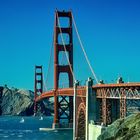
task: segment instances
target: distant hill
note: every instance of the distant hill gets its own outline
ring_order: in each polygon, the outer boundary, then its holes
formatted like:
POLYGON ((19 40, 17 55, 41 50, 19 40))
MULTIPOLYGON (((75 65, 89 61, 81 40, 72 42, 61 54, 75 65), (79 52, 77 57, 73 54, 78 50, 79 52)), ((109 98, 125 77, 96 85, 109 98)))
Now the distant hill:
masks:
MULTIPOLYGON (((14 115, 25 116, 29 116, 34 114, 33 110, 34 104, 33 100, 34 98, 34 93, 30 90, 26 90, 14 88, 9 88, 6 86, 5 85, 3 92, 1 102, 1 107, 2 115, 14 115)), ((46 101, 41 103, 41 107, 37 110, 39 110, 38 115, 42 114, 43 115, 51 115, 50 111, 51 112, 53 112, 53 103, 47 100, 46 101), (44 110, 46 111, 41 111, 44 110)))

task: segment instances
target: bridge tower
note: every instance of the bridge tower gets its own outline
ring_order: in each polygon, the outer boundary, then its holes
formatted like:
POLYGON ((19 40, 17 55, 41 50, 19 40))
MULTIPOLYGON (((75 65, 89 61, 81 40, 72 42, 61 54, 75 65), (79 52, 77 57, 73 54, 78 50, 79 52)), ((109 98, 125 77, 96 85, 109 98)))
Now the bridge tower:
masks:
POLYGON ((37 104, 36 100, 37 96, 41 94, 43 91, 43 77, 42 66, 35 66, 35 76, 34 91, 34 114, 38 113, 37 112, 37 104))
POLYGON ((55 15, 54 40, 54 87, 55 91, 54 96, 54 121, 53 126, 54 128, 59 127, 61 127, 61 121, 66 120, 67 120, 69 125, 68 127, 72 127, 73 119, 73 97, 69 97, 63 96, 60 97, 58 92, 57 89, 60 88, 59 85, 59 78, 61 73, 67 73, 68 75, 68 77, 69 87, 73 87, 73 76, 71 70, 73 70, 73 48, 72 29, 72 15, 71 11, 65 12, 67 11, 57 11, 56 9, 55 15), (70 65, 61 65, 60 62, 59 57, 59 53, 63 51, 63 52, 66 51, 68 55, 70 65), (62 32, 62 35, 67 34, 69 38, 69 42, 68 43, 64 45, 64 43, 59 44, 59 34, 60 36, 62 32), (60 19, 65 21, 64 19, 68 18, 68 27, 60 27, 60 19))

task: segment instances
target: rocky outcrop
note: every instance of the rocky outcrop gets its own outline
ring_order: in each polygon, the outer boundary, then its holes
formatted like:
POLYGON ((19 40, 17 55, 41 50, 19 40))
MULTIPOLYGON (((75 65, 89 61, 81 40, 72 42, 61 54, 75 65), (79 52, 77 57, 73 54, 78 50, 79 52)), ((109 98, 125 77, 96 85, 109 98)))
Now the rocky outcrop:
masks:
POLYGON ((124 119, 120 119, 115 121, 114 123, 107 127, 107 129, 99 136, 98 140, 139 140, 140 138, 140 113, 136 113, 138 114, 131 115, 127 117, 124 119))
MULTIPOLYGON (((22 115, 26 116, 33 115, 34 113, 33 109, 34 105, 33 98, 34 100, 34 93, 32 91, 28 90, 19 89, 15 88, 8 88, 6 85, 3 90, 3 92, 1 100, 1 109, 2 115, 19 115, 24 116, 22 115)), ((51 108, 50 110, 48 107, 49 104, 50 106, 50 102, 48 101, 44 103, 40 103, 42 104, 40 112, 38 114, 44 113, 42 114, 46 115, 50 115, 51 108), (46 110, 42 112, 41 111, 41 110, 46 110)))

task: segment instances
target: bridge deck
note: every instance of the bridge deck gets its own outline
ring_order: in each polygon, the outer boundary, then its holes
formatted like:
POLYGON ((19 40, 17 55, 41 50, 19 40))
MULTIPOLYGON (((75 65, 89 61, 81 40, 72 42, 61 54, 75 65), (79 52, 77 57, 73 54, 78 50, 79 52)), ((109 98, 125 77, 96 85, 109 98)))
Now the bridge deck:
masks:
MULTIPOLYGON (((102 92, 101 90, 105 89, 108 90, 112 90, 117 88, 122 89, 120 88, 125 88, 127 91, 129 88, 129 93, 127 93, 132 95, 127 97, 129 98, 126 99, 131 99, 135 98, 136 99, 140 99, 140 92, 138 91, 140 88, 140 83, 120 83, 118 84, 99 84, 92 86, 92 89, 95 90, 100 90, 100 93, 102 92), (131 91, 130 93, 130 89, 137 89, 136 90, 135 92, 131 90, 131 91), (137 98, 136 96, 137 93, 137 98)), ((63 88, 61 89, 56 90, 58 91, 53 90, 45 92, 40 95, 36 98, 36 101, 43 100, 41 99, 53 97, 55 92, 59 96, 73 96, 74 90, 73 88, 63 88)), ((86 95, 86 86, 79 86, 77 89, 77 96, 85 97, 86 95)), ((116 99, 121 97, 120 96, 118 93, 118 95, 114 94, 114 95, 110 93, 108 97, 107 95, 106 98, 112 98, 116 99)), ((97 98, 102 98, 102 94, 99 95, 98 93, 97 98)), ((111 91, 109 92, 113 92, 115 91, 111 91)))

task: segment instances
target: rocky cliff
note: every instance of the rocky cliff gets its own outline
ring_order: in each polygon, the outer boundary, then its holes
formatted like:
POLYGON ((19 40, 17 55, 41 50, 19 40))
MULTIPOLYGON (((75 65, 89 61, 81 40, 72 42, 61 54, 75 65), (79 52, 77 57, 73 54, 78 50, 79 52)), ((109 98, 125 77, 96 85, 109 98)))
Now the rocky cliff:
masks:
POLYGON ((114 123, 107 127, 107 129, 102 133, 103 134, 99 136, 98 140, 140 140, 140 113, 136 113, 138 114, 130 115, 131 116, 124 118, 126 119, 120 119, 115 121, 114 123))
MULTIPOLYGON (((34 114, 33 110, 34 102, 33 103, 34 93, 32 91, 28 90, 19 89, 15 88, 8 88, 6 85, 3 90, 3 92, 1 100, 1 109, 2 115, 20 115, 25 116, 25 115, 27 116, 32 115, 34 114)), ((44 113, 42 114, 46 115, 50 115, 50 110, 52 113, 53 109, 48 107, 53 106, 51 102, 47 101, 45 103, 41 103, 41 109, 39 110, 40 112, 38 114, 44 113), (46 110, 42 112, 41 111, 41 110, 46 110)))

